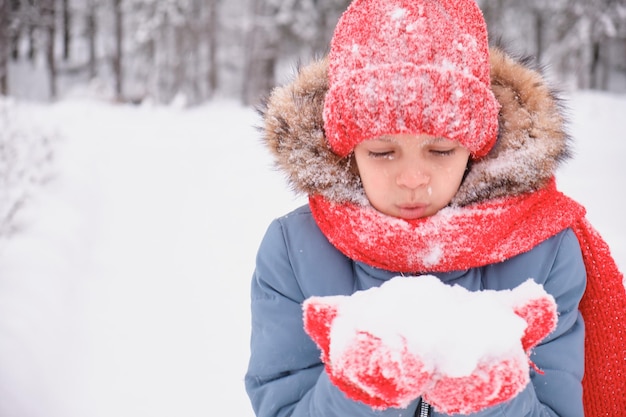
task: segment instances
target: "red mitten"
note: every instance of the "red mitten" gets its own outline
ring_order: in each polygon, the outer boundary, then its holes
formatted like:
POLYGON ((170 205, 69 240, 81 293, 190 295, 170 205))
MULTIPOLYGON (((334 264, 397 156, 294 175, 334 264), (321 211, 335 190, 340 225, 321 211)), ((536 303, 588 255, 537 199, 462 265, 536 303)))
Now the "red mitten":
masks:
POLYGON ((354 329, 354 333, 348 335, 335 332, 333 342, 331 342, 332 327, 335 322, 343 303, 349 297, 338 296, 334 297, 312 297, 304 302, 304 328, 322 350, 322 358, 331 381, 349 397, 367 404, 376 409, 384 409, 390 407, 403 407, 416 398, 416 393, 420 393, 432 377, 431 371, 427 369, 417 356, 412 354, 402 340, 397 340, 398 346, 386 345, 383 339, 367 331, 354 329))
POLYGON ((350 296, 311 297, 303 304, 305 329, 322 351, 322 358, 331 381, 349 397, 379 409, 391 407, 404 407, 420 396, 444 413, 471 413, 511 399, 525 387, 529 380, 528 351, 553 330, 556 324, 556 306, 553 298, 531 280, 511 291, 491 291, 471 292, 457 286, 448 286, 431 276, 397 277, 377 288, 358 292, 350 296))

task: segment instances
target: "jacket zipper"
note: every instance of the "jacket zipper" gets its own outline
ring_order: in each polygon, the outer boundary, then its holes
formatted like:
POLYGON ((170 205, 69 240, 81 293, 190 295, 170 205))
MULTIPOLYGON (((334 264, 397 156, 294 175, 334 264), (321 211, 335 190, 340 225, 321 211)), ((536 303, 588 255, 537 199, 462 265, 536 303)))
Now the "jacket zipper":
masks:
POLYGON ((414 417, 430 417, 431 413, 431 407, 428 403, 423 400, 421 400, 416 413, 414 417))

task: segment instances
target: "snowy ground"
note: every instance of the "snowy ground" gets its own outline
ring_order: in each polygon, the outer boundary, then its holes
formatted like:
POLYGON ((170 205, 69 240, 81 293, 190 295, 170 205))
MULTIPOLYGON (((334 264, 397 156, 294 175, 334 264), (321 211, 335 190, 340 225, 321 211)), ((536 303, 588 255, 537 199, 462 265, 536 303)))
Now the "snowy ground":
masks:
MULTIPOLYGON (((248 288, 257 246, 270 220, 304 201, 293 197, 260 144, 254 125, 259 124, 255 112, 224 100, 196 109, 115 106, 84 99, 69 99, 50 106, 28 104, 21 108, 37 123, 55 127, 65 138, 56 145, 55 179, 37 192, 19 217, 25 229, 0 246, 0 415, 4 417, 66 417, 253 416, 242 384, 248 355, 248 288)), ((588 206, 589 218, 607 239, 622 270, 626 269, 626 222, 623 218, 626 143, 623 132, 626 97, 578 92, 571 101, 576 158, 559 172, 560 188, 588 206)))

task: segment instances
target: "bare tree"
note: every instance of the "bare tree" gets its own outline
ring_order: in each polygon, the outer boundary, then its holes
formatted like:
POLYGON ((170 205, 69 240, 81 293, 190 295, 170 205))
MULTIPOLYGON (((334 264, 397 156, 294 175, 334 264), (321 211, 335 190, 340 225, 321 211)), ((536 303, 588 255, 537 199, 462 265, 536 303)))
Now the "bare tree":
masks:
POLYGON ((35 34, 37 25, 40 18, 40 12, 35 0, 26 0, 27 3, 24 12, 25 16, 25 23, 27 27, 28 43, 28 58, 30 61, 34 61, 37 51, 36 38, 35 34))
POLYGON ((63 30, 63 58, 66 62, 70 57, 70 49, 72 37, 71 36, 71 30, 72 20, 71 15, 70 4, 69 0, 62 0, 62 4, 63 30))
MULTIPOLYGON (((101 76, 103 81, 110 81, 118 100, 140 101, 149 98, 163 104, 178 98, 177 103, 195 104, 211 98, 217 91, 230 95, 238 95, 246 105, 256 104, 296 62, 304 62, 327 53, 335 23, 352 0, 0 0, 0 95, 12 89, 7 75, 11 60, 43 58, 49 75, 51 97, 59 95, 58 72, 62 72, 65 81, 72 74, 78 82, 101 76), (101 72, 99 62, 111 66, 101 72)), ((621 0, 477 0, 483 10, 492 38, 501 39, 514 50, 536 56, 542 64, 547 64, 548 75, 556 77, 564 87, 625 90, 626 81, 626 4, 621 0)))
POLYGON ((278 11, 276 6, 267 1, 261 0, 251 0, 251 22, 247 32, 245 48, 245 57, 243 87, 243 94, 242 99, 244 104, 251 105, 257 104, 260 98, 272 89, 275 83, 276 69, 276 64, 279 57, 280 35, 277 23, 274 17, 278 11))
MULTIPOLYGON (((626 73, 626 55, 622 52, 626 47, 626 4, 621 0, 593 0, 596 5, 592 10, 586 10, 584 15, 591 15, 590 27, 591 41, 589 47, 591 51, 588 67, 589 71, 589 82, 588 87, 605 90, 610 88, 610 79, 612 74, 620 71, 621 66, 622 72, 626 73)), ((622 76, 626 79, 626 74, 622 76)))
POLYGON ((330 40, 340 16, 350 3, 350 0, 312 0, 314 9, 317 13, 315 25, 315 37, 312 41, 314 53, 324 54, 328 49, 330 40))
POLYGON ((45 55, 49 78, 50 98, 56 98, 58 94, 57 77, 57 69, 55 57, 56 45, 55 41, 56 33, 56 4, 54 0, 42 0, 40 5, 41 9, 41 26, 46 34, 46 40, 45 55))
POLYGON ((33 61, 36 55, 37 31, 43 29, 42 12, 43 8, 47 7, 45 3, 41 4, 33 0, 2 0, 9 3, 10 7, 7 13, 3 13, 0 19, 4 18, 8 19, 8 26, 2 26, 10 30, 11 42, 11 57, 15 60, 19 59, 21 55, 20 45, 22 36, 26 34, 28 47, 27 56, 29 60, 33 61))
POLYGON ((208 14, 207 22, 208 52, 208 77, 209 96, 215 93, 218 87, 218 64, 217 60, 218 38, 218 28, 219 30, 218 21, 218 0, 207 0, 208 14))
POLYGON ((113 60, 113 69, 115 80, 115 93, 118 100, 121 100, 123 96, 123 41, 124 37, 123 22, 122 0, 113 0, 114 26, 114 30, 115 48, 113 60))
POLYGON ((8 95, 8 63, 10 55, 10 36, 9 32, 10 22, 10 7, 9 0, 0 0, 0 95, 8 95))
POLYGON ((483 11, 489 27, 490 34, 498 34, 520 46, 525 53, 534 55, 539 62, 546 64, 551 75, 558 77, 562 84, 575 88, 609 88, 609 78, 619 72, 619 66, 626 66, 626 54, 613 52, 615 45, 625 41, 626 35, 619 29, 626 26, 626 4, 621 0, 529 0, 522 2, 511 0, 478 0, 479 5, 483 11))
POLYGON ((308 60, 315 56, 324 55, 327 51, 334 28, 339 18, 351 0, 251 0, 251 24, 248 29, 245 49, 246 62, 244 76, 243 101, 247 104, 254 104, 261 97, 269 92, 276 82, 276 68, 280 60, 308 60))
POLYGON ((95 78, 97 74, 97 55, 96 44, 97 24, 97 20, 96 16, 97 8, 95 0, 88 0, 85 18, 85 31, 88 53, 88 59, 87 68, 89 79, 95 78))
POLYGON ((11 59, 17 60, 20 54, 19 47, 19 42, 21 31, 21 23, 19 17, 20 10, 22 1, 18 0, 4 0, 9 3, 9 10, 5 11, 2 11, 2 16, 0 16, 0 20, 2 20, 4 15, 4 20, 9 19, 9 25, 5 26, 6 21, 1 24, 9 30, 11 38, 11 59))

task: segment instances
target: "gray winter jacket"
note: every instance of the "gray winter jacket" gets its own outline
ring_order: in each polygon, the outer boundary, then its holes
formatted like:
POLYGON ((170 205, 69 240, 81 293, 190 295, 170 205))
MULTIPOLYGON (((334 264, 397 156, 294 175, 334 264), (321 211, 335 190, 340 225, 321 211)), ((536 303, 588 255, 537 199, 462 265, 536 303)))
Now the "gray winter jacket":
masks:
MULTIPOLYGON (((407 408, 378 411, 349 399, 330 382, 320 359, 320 351, 303 330, 301 303, 310 296, 347 295, 379 285, 397 275, 347 258, 328 241, 305 206, 273 222, 269 228, 259 250, 251 288, 252 304, 251 356, 246 377, 246 387, 257 417, 413 417, 419 398, 407 408)), ((581 382, 584 364, 584 328, 578 306, 586 286, 585 269, 578 240, 572 230, 566 229, 524 253, 501 262, 473 269, 434 274, 447 284, 458 284, 471 290, 512 288, 531 278, 544 286, 558 303, 559 317, 557 330, 533 350, 531 359, 543 373, 531 372, 532 383, 511 401, 472 415, 483 417, 583 417, 581 382)), ((560 103, 537 71, 497 50, 491 50, 491 88, 501 105, 498 143, 486 157, 474 162, 451 204, 459 207, 540 190, 553 178, 556 168, 569 154, 560 103)), ((358 175, 352 167, 350 158, 339 158, 330 151, 324 137, 322 109, 327 86, 327 62, 322 60, 301 69, 295 81, 274 91, 264 112, 265 141, 294 190, 304 194, 321 195, 329 201, 361 203, 365 197, 358 175)))
MULTIPOLYGON (((350 400, 329 381, 320 359, 320 351, 303 329, 301 303, 310 296, 345 295, 379 285, 398 274, 374 268, 347 258, 331 245, 320 231, 306 205, 273 222, 269 227, 260 247, 252 283, 252 322, 251 355, 246 380, 246 388, 258 417, 368 417, 413 417, 417 406, 417 400, 406 409, 373 410, 367 406, 350 400)), ((559 311, 558 329, 533 350, 531 358, 544 375, 531 371, 531 384, 512 401, 471 415, 477 417, 537 417, 541 416, 582 417, 582 390, 584 327, 577 307, 585 288, 585 270, 578 241, 573 232, 567 229, 528 252, 501 263, 468 270, 433 274, 449 285, 457 284, 472 290, 492 289, 497 290, 512 289, 531 277, 555 297, 559 311)), ((434 411, 432 417, 443 416, 434 411)))

